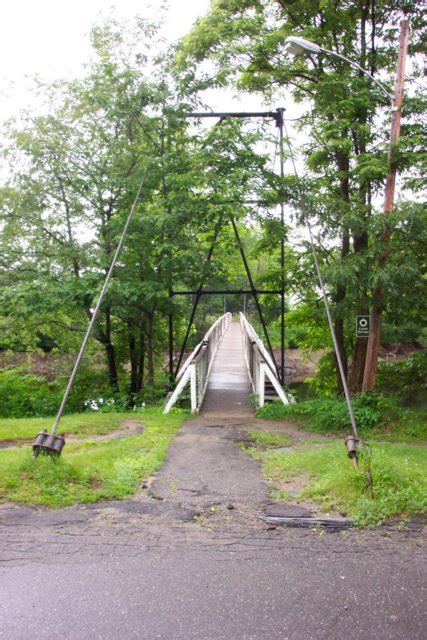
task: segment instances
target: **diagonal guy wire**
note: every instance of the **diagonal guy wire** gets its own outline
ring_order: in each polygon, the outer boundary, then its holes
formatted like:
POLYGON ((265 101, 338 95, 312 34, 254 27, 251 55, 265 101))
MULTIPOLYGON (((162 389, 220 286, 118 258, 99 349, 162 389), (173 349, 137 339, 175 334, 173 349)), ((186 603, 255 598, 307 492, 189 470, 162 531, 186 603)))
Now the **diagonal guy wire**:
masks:
MULTIPOLYGON (((340 374, 353 433, 356 438, 359 439, 358 430, 353 409, 350 395, 343 364, 336 336, 332 318, 326 292, 323 277, 320 268, 318 257, 311 225, 308 218, 306 208, 304 197, 301 195, 301 208, 306 226, 308 231, 313 256, 316 270, 323 299, 328 322, 333 342, 335 354, 340 374)), ((295 177, 299 178, 289 139, 285 122, 284 127, 286 139, 289 150, 295 177)))
POLYGON ((94 311, 92 316, 72 371, 53 425, 51 434, 54 435, 56 433, 61 417, 69 396, 74 380, 91 333, 96 321, 99 310, 106 292, 116 263, 122 248, 127 231, 135 210, 136 205, 147 176, 148 171, 148 167, 146 167, 124 227, 118 244, 100 294, 94 311))

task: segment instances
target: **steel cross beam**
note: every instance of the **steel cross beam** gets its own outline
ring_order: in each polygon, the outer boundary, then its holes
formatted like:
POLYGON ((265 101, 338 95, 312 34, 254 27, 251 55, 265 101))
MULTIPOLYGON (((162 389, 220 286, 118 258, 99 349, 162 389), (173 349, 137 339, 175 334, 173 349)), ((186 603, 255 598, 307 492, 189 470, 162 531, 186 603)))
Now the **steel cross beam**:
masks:
POLYGON ((259 117, 264 118, 271 118, 277 121, 280 116, 277 109, 277 111, 255 112, 193 112, 185 115, 184 118, 218 118, 222 119, 231 118, 255 118, 259 117))
MULTIPOLYGON (((249 291, 237 291, 234 293, 244 293, 253 294, 259 311, 264 330, 266 334, 268 344, 271 348, 270 342, 257 297, 257 295, 268 294, 276 294, 281 296, 281 357, 280 368, 278 371, 281 384, 284 385, 285 381, 285 306, 284 273, 285 249, 283 232, 284 222, 284 209, 283 200, 281 199, 280 207, 281 213, 280 217, 281 221, 282 232, 280 257, 281 275, 281 291, 259 291, 253 288, 249 291)), ((270 118, 274 120, 279 130, 280 152, 280 174, 283 179, 284 175, 283 132, 284 117, 283 119, 284 108, 279 108, 274 111, 262 111, 244 112, 238 111, 216 112, 193 112, 180 116, 185 119, 194 118, 219 118, 220 122, 228 118, 270 118)), ((169 359, 170 377, 171 385, 174 378, 173 355, 173 330, 172 317, 170 314, 169 321, 169 359)), ((169 293, 170 299, 175 295, 186 295, 195 293, 196 298, 190 323, 190 327, 200 298, 202 294, 214 295, 214 292, 209 292, 201 290, 194 292, 173 292, 171 288, 169 293)), ((179 359, 175 374, 178 370, 185 348, 188 336, 186 335, 179 359)), ((232 294, 232 291, 217 291, 216 294, 232 294)), ((274 353, 272 352, 273 361, 274 359, 274 353)))
MULTIPOLYGON (((205 290, 183 290, 177 291, 171 290, 170 295, 171 297, 175 295, 224 295, 228 294, 232 295, 247 294, 252 294, 253 290, 242 289, 230 290, 205 290)), ((255 293, 258 295, 280 295, 282 290, 261 290, 255 289, 255 293)))

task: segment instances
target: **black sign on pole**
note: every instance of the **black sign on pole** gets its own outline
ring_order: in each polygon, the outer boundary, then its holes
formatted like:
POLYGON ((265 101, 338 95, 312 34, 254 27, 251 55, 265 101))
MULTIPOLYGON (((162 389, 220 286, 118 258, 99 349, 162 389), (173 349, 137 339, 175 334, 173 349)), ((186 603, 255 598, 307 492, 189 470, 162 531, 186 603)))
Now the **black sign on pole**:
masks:
POLYGON ((370 330, 370 315, 357 315, 356 318, 356 337, 368 337, 370 330))

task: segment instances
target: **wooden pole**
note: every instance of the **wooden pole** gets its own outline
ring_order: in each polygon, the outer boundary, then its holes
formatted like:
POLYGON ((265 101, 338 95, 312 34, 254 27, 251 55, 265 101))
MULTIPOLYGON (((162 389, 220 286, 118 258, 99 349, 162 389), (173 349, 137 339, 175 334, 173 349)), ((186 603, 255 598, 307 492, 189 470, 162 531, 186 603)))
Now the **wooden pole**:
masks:
MULTIPOLYGON (((280 332, 281 336, 280 340, 281 348, 280 373, 280 381, 283 387, 285 384, 285 281, 284 277, 285 255, 284 220, 284 210, 283 193, 281 193, 280 204, 281 237, 280 246, 280 287, 281 291, 280 332)), ((280 161, 281 192, 283 188, 284 172, 283 131, 283 118, 284 108, 277 109, 278 116, 276 122, 279 129, 280 161)))
MULTIPOLYGON (((393 211, 396 177, 396 165, 394 161, 394 153, 400 137, 401 113, 403 98, 404 77, 409 35, 409 24, 408 20, 403 20, 400 25, 399 48, 394 93, 392 104, 392 113, 390 143, 388 154, 388 173, 386 181, 383 212, 387 216, 393 211)), ((368 340, 362 391, 372 390, 375 386, 381 330, 381 320, 384 304, 384 289, 381 282, 381 272, 389 256, 391 250, 390 239, 391 234, 390 229, 386 228, 382 235, 381 242, 383 249, 378 262, 379 277, 378 282, 374 289, 370 331, 368 340)))

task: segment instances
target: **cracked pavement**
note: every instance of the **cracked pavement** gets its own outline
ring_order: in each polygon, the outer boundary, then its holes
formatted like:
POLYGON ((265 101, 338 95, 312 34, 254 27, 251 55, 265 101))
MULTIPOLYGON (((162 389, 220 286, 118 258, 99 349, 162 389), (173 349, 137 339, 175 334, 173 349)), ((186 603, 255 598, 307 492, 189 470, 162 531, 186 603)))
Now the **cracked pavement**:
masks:
POLYGON ((330 532, 311 528, 293 529, 272 526, 260 519, 271 504, 258 464, 236 445, 249 423, 257 428, 262 424, 254 420, 221 419, 201 416, 184 424, 170 448, 167 461, 150 486, 129 500, 77 506, 56 510, 7 504, 0 505, 0 638, 17 639, 166 639, 286 639, 290 640, 355 639, 416 639, 424 637, 423 568, 425 559, 421 524, 388 526, 369 531, 347 530, 330 532))

